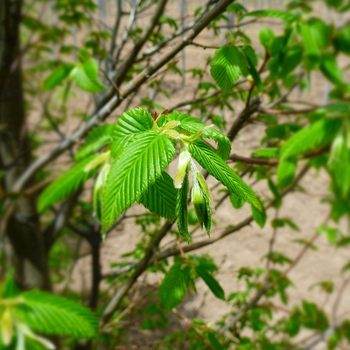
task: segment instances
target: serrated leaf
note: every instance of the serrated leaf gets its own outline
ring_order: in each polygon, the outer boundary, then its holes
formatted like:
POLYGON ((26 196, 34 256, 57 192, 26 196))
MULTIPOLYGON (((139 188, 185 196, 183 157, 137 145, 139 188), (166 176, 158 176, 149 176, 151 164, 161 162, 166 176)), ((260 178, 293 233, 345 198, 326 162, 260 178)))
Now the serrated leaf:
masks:
POLYGON ((183 261, 181 258, 177 258, 172 266, 166 274, 164 279, 163 279, 159 289, 159 293, 160 299, 163 305, 168 312, 181 303, 185 294, 187 290, 190 279, 190 270, 188 266, 183 267, 183 261))
POLYGON ((91 153, 97 150, 101 147, 112 143, 112 133, 115 125, 111 124, 103 124, 105 125, 100 125, 92 129, 89 133, 84 144, 75 155, 75 160, 80 160, 82 159, 91 153))
POLYGON ((195 160, 205 169, 232 192, 238 197, 251 204, 259 210, 263 210, 260 202, 251 188, 247 185, 244 182, 212 149, 210 145, 207 144, 203 141, 199 140, 189 145, 189 150, 195 160))
MULTIPOLYGON (((224 134, 217 130, 213 128, 209 128, 202 132, 202 137, 209 138, 213 140, 217 143, 218 147, 218 153, 223 160, 228 159, 231 151, 231 142, 224 134)), ((196 118, 179 112, 175 111, 168 116, 168 120, 176 120, 181 122, 179 129, 185 130, 191 134, 194 134, 198 132, 206 126, 208 126, 196 118)))
POLYGON ((141 197, 139 201, 142 204, 153 213, 157 215, 161 216, 172 222, 175 220, 176 214, 175 210, 177 202, 177 191, 174 186, 173 179, 165 172, 163 172, 160 178, 158 178, 154 184, 150 185, 146 191, 141 197))
POLYGON ((196 267, 196 271, 199 277, 203 278, 202 279, 216 297, 222 300, 225 300, 225 294, 223 289, 216 279, 205 269, 201 266, 200 265, 196 267))
POLYGON ((336 58, 334 54, 323 54, 321 63, 320 68, 321 72, 325 75, 325 77, 329 79, 333 84, 338 85, 342 85, 343 83, 343 73, 338 64, 336 58))
POLYGON ((299 28, 300 34, 302 38, 302 40, 308 63, 310 67, 315 68, 319 65, 320 61, 321 58, 319 49, 315 40, 315 39, 312 34, 309 25, 306 23, 300 23, 299 28))
POLYGON ((280 161, 280 162, 277 169, 277 178, 278 186, 281 190, 291 184, 294 179, 296 171, 297 164, 296 160, 292 159, 284 159, 280 161))
POLYGON ((243 60, 238 48, 234 46, 223 46, 215 52, 213 59, 212 59, 210 72, 215 81, 223 91, 229 91, 233 84, 238 80, 240 76, 247 75, 247 68, 245 63, 243 60))
POLYGON ((242 19, 246 17, 253 17, 264 18, 268 17, 281 19, 287 22, 293 22, 297 17, 295 13, 288 12, 277 10, 259 10, 255 11, 249 12, 245 14, 240 18, 242 19))
POLYGON ((286 142, 283 146, 281 150, 281 160, 291 157, 304 154, 311 151, 316 150, 325 146, 333 140, 337 133, 340 127, 341 123, 341 119, 335 118, 322 118, 309 126, 302 129, 296 133, 290 138, 286 142))
POLYGON ((188 168, 187 168, 185 176, 182 183, 182 187, 178 190, 177 197, 176 209, 177 223, 178 230, 180 234, 181 235, 185 238, 187 242, 191 242, 191 237, 188 231, 188 206, 187 208, 188 200, 189 183, 188 176, 188 168))
POLYGON ((93 169, 87 172, 85 171, 85 167, 92 161, 100 155, 94 154, 77 164, 72 168, 66 172, 51 184, 40 194, 38 202, 38 211, 41 212, 57 202, 65 198, 81 187, 88 179, 94 176, 100 166, 98 165, 93 169))
POLYGON ((111 149, 111 155, 116 158, 121 154, 126 146, 139 134, 152 129, 153 124, 153 120, 147 111, 142 108, 136 108, 127 111, 122 114, 114 128, 112 135, 113 139, 113 143, 111 149))
POLYGON ((44 86, 43 86, 45 90, 50 90, 61 84, 69 75, 74 66, 73 64, 63 64, 55 70, 46 78, 44 82, 44 86))
POLYGON ((77 65, 70 73, 70 76, 74 81, 82 90, 90 92, 97 93, 102 91, 106 88, 100 81, 98 77, 98 65, 94 60, 90 59, 82 64, 77 65))
POLYGON ((94 338, 97 334, 98 326, 98 322, 96 318, 90 310, 69 300, 43 292, 34 290, 22 293, 21 297, 24 301, 25 308, 18 307, 14 309, 16 317, 27 324, 33 330, 41 333, 53 335, 64 335, 76 338, 94 338))
POLYGON ((118 216, 135 202, 139 200, 141 196, 147 189, 151 185, 160 177, 162 173, 172 160, 175 154, 175 148, 173 144, 166 135, 160 135, 158 132, 150 130, 136 136, 133 142, 126 147, 124 151, 112 165, 107 180, 103 196, 103 209, 102 222, 105 227, 110 227, 118 216))

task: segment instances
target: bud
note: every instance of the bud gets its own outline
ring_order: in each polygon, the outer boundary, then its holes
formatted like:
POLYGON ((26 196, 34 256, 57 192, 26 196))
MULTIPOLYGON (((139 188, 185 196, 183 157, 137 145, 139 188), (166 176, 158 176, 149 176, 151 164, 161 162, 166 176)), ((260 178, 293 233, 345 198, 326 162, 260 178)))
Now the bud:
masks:
POLYGON ((103 191, 111 166, 108 162, 102 168, 95 182, 93 196, 93 203, 94 213, 97 218, 101 221, 102 213, 102 195, 103 191))
POLYGON ((9 346, 11 342, 13 335, 13 322, 11 314, 9 307, 6 307, 6 308, 2 315, 1 320, 1 329, 2 341, 5 346, 9 346))
POLYGON ((174 180, 174 184, 175 188, 181 188, 182 186, 183 181, 186 175, 189 163, 191 159, 191 156, 187 149, 183 148, 180 153, 179 158, 178 166, 176 175, 174 180))

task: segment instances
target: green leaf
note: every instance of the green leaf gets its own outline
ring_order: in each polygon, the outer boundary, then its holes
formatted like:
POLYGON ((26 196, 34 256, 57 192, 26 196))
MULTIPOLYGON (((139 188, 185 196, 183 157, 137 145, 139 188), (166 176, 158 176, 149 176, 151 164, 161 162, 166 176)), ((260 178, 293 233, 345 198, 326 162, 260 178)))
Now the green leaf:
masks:
POLYGON ((199 265, 199 266, 196 267, 196 271, 199 277, 201 277, 206 284, 212 292, 216 297, 222 300, 225 300, 225 294, 223 289, 216 279, 209 273, 206 269, 199 265))
POLYGON ((189 182, 188 177, 188 168, 187 168, 185 176, 183 180, 182 187, 178 190, 177 197, 176 207, 177 225, 179 233, 185 238, 187 242, 191 242, 191 237, 188 231, 188 210, 187 206, 188 200, 189 182))
POLYGON ((319 18, 317 18, 313 17, 313 18, 308 19, 307 23, 310 29, 312 35, 319 49, 323 49, 327 48, 330 44, 331 40, 331 31, 330 26, 329 26, 323 21, 319 18))
POLYGON ((223 46, 215 52, 213 59, 212 59, 210 72, 215 81, 223 91, 229 91, 233 84, 238 80, 240 76, 247 75, 247 68, 245 63, 243 60, 238 48, 234 46, 223 46))
POLYGON ((168 312, 181 303, 185 294, 187 290, 190 279, 190 270, 188 266, 183 266, 183 262, 182 258, 176 258, 173 265, 166 274, 164 279, 163 279, 159 289, 159 293, 160 299, 165 308, 168 312))
POLYGON ((270 179, 268 181, 268 186, 275 198, 276 202, 277 203, 273 206, 279 208, 281 206, 282 202, 282 198, 274 182, 270 179))
POLYGON ((316 68, 320 62, 321 56, 320 57, 320 52, 314 37, 313 36, 310 29, 309 25, 306 23, 302 23, 299 25, 299 29, 307 59, 307 61, 311 68, 316 68))
POLYGON ((96 318, 90 310, 69 300, 40 291, 33 290, 20 294, 24 301, 25 308, 20 306, 15 308, 14 312, 19 319, 27 324, 32 330, 46 334, 70 336, 76 338, 92 338, 97 335, 98 327, 98 322, 96 318))
POLYGON ((44 89, 46 90, 50 90, 54 88, 59 85, 67 78, 74 67, 74 65, 72 64, 62 64, 60 67, 55 70, 45 79, 44 84, 44 89))
POLYGON ((304 154, 311 151, 319 149, 329 144, 333 140, 337 133, 340 127, 341 123, 341 119, 337 118, 322 118, 309 126, 302 129, 296 133, 289 139, 286 142, 283 146, 281 150, 281 161, 291 157, 304 154))
POLYGON ((279 154, 279 148, 260 148, 262 149, 255 150, 253 151, 253 155, 258 157, 267 158, 277 158, 279 154))
POLYGON ((343 83, 343 73, 338 64, 336 60, 336 58, 334 54, 323 54, 322 57, 321 66, 320 64, 320 69, 327 79, 328 78, 333 84, 338 85, 342 85, 343 83))
POLYGON ((267 49, 269 48, 272 42, 275 37, 274 33, 271 29, 265 28, 261 28, 259 32, 259 38, 261 45, 267 49))
POLYGON ((94 154, 77 164, 72 168, 66 172, 46 188, 41 194, 39 198, 38 205, 38 211, 41 212, 57 202, 65 198, 81 187, 89 178, 93 177, 99 168, 100 164, 96 165, 92 170, 86 172, 85 168, 88 164, 99 156, 98 154, 94 154))
POLYGON ((346 25, 338 31, 334 39, 334 44, 336 49, 344 53, 345 54, 350 55, 350 25, 346 25))
POLYGON ((259 210, 263 210, 260 202, 251 188, 243 182, 239 176, 215 153, 211 147, 203 141, 199 140, 190 144, 189 145, 189 150, 195 160, 197 160, 200 165, 225 186, 238 197, 251 204, 259 210))
POLYGON ((102 222, 105 227, 110 227, 118 216, 135 202, 139 200, 141 196, 147 189, 151 185, 160 177, 162 173, 172 160, 175 154, 175 149, 173 144, 166 135, 160 135, 155 131, 148 131, 136 136, 133 142, 127 146, 124 151, 117 160, 113 163, 108 176, 103 196, 103 209, 102 222))
POLYGON ((245 203, 245 201, 238 197, 233 193, 230 193, 230 201, 232 205, 235 209, 240 209, 245 203))
POLYGON ((75 155, 75 160, 80 160, 82 159, 91 153, 97 150, 101 147, 112 143, 112 133, 115 125, 111 124, 103 124, 105 125, 100 125, 92 129, 89 133, 84 144, 75 155))
MULTIPOLYGON (((191 134, 195 134, 205 127, 208 126, 196 118, 179 112, 175 111, 167 117, 171 120, 175 120, 180 121, 181 125, 177 128, 188 132, 191 134)), ((202 137, 211 139, 215 141, 218 145, 218 153, 222 159, 226 160, 229 156, 231 151, 231 142, 224 134, 217 130, 213 128, 209 128, 202 132, 202 137)))
POLYGON ((113 143, 111 149, 111 155, 116 158, 121 154, 126 146, 136 137, 141 133, 152 129, 153 124, 153 120, 147 111, 142 108, 137 108, 126 111, 122 114, 113 130, 112 137, 113 135, 113 143))
POLYGON ((98 65, 93 59, 89 59, 89 60, 82 64, 77 65, 70 73, 70 76, 74 81, 82 90, 90 92, 96 93, 100 92, 106 88, 100 81, 98 77, 98 65))
POLYGON ((255 66, 257 65, 257 57, 254 50, 251 46, 246 46, 242 48, 242 51, 246 58, 248 64, 247 65, 247 69, 249 73, 252 77, 253 78, 256 85, 261 90, 263 86, 261 81, 260 76, 255 66))
POLYGON ((287 22, 292 22, 296 20, 297 18, 296 14, 294 13, 276 10, 256 10, 258 11, 254 11, 244 14, 241 18, 241 19, 245 17, 253 17, 264 18, 268 17, 281 19, 287 22))
POLYGON ((281 190, 282 189, 290 185, 292 182, 295 176, 296 171, 297 163, 294 159, 284 159, 280 161, 280 162, 277 169, 277 178, 278 186, 281 190))
POLYGON ((331 153, 329 160, 329 168, 336 187, 340 192, 345 199, 350 190, 350 149, 347 141, 345 136, 341 132, 335 139, 332 144, 331 153))
POLYGON ((163 172, 160 178, 158 178, 154 184, 150 185, 146 191, 141 197, 139 201, 142 204, 153 213, 157 215, 161 216, 172 222, 175 220, 176 214, 175 210, 177 202, 177 191, 174 186, 173 179, 165 172, 163 172))
POLYGON ((11 271, 7 273, 5 279, 2 283, 0 291, 0 299, 15 297, 20 294, 20 290, 17 286, 14 279, 12 270, 11 271))
POLYGON ((265 225, 266 221, 266 213, 264 209, 260 211, 258 210, 253 206, 251 206, 252 214, 254 220, 262 229, 265 225))
POLYGON ((289 74, 301 63, 303 51, 301 47, 297 46, 290 48, 285 54, 281 68, 282 68, 280 74, 282 77, 286 77, 289 74))

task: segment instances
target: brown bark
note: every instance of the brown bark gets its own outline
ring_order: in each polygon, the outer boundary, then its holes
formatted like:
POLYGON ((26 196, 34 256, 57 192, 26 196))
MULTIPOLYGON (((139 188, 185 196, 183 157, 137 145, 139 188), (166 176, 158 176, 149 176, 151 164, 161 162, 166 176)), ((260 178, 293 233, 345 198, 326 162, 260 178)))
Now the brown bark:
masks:
MULTIPOLYGON (((0 5, 0 127, 0 154, 1 162, 7 171, 4 181, 5 192, 9 200, 12 186, 30 163, 31 159, 30 145, 26 129, 24 100, 22 82, 21 58, 19 38, 19 28, 21 17, 22 0, 1 0, 0 5)), ((50 290, 50 282, 43 236, 40 230, 39 218, 36 209, 36 200, 34 196, 29 197, 21 196, 13 200, 10 206, 11 212, 7 217, 4 227, 5 232, 11 243, 13 250, 13 259, 16 280, 22 288, 38 288, 50 290)))

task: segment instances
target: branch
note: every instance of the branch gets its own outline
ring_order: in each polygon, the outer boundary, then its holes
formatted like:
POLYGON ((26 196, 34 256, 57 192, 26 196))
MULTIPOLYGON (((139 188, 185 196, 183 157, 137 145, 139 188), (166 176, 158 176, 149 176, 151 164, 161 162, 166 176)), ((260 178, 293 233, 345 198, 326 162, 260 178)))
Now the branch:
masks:
POLYGON ((231 142, 234 140, 238 133, 251 116, 259 110, 261 101, 260 101, 259 97, 255 97, 251 99, 249 104, 239 115, 232 126, 227 135, 231 142))
POLYGON ((144 256, 137 266, 136 270, 130 278, 119 288, 117 292, 110 301, 103 313, 100 322, 103 326, 109 320, 118 307, 120 303, 137 280, 140 275, 148 268, 149 262, 152 258, 155 250, 157 249, 159 244, 172 227, 172 223, 167 221, 162 227, 155 237, 154 236, 149 245, 146 251, 144 256))
POLYGON ((151 64, 146 68, 131 81, 127 85, 120 93, 120 98, 113 96, 101 109, 94 113, 88 122, 77 130, 73 135, 62 142, 55 149, 39 158, 29 166, 16 182, 12 188, 12 192, 19 193, 33 175, 47 164, 57 157, 83 137, 90 130, 96 125, 103 121, 119 106, 123 99, 135 91, 150 77, 181 51, 192 40, 215 18, 225 10, 228 5, 235 0, 220 0, 211 10, 207 12, 179 42, 168 52, 161 56, 158 60, 151 64))

